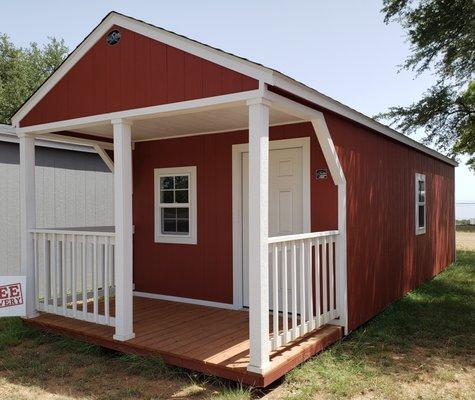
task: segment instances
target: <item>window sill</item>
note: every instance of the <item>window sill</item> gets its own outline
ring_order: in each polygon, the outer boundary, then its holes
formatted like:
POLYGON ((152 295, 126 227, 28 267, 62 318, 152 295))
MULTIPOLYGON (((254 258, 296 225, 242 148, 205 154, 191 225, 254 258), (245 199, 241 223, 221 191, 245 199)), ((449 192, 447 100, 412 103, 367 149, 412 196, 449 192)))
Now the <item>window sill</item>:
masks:
POLYGON ((192 237, 181 237, 177 235, 162 235, 155 237, 155 243, 174 244, 184 244, 195 245, 198 243, 197 242, 196 238, 192 237))

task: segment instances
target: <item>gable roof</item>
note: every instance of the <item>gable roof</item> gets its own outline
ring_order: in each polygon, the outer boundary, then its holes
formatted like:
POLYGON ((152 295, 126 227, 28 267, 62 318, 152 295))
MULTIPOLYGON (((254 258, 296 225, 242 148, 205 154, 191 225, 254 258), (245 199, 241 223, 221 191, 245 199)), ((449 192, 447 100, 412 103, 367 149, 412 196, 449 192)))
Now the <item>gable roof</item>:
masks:
POLYGON ((61 64, 25 102, 15 113, 12 118, 13 125, 18 127, 21 120, 54 86, 76 63, 112 26, 117 25, 164 43, 222 66, 251 77, 269 85, 277 87, 313 103, 318 106, 333 112, 400 142, 452 165, 457 166, 457 162, 434 150, 359 112, 276 70, 205 44, 176 33, 114 11, 111 11, 93 30, 68 56, 61 64))

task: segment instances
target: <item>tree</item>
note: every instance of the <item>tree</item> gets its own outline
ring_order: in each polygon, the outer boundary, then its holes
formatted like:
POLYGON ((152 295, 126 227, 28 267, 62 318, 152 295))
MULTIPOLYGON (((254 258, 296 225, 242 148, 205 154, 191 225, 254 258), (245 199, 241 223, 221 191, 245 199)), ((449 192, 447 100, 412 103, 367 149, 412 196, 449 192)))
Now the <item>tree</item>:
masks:
POLYGON ((17 47, 11 42, 9 37, 5 34, 0 34, 0 123, 9 124, 12 116, 16 111, 28 98, 54 71, 61 63, 68 53, 68 49, 65 45, 63 40, 58 40, 54 38, 48 38, 48 42, 41 48, 35 43, 31 43, 27 48, 17 47))
POLYGON ((417 75, 426 72, 432 72, 437 79, 435 84, 425 92, 420 100, 408 106, 397 106, 389 108, 387 112, 377 115, 376 118, 389 120, 398 129, 405 133, 412 133, 423 128, 425 135, 423 140, 425 144, 434 144, 438 149, 446 152, 451 156, 465 154, 469 156, 468 164, 475 170, 475 2, 471 0, 383 0, 384 23, 397 22, 405 29, 411 52, 403 65, 404 69, 415 71, 417 75))

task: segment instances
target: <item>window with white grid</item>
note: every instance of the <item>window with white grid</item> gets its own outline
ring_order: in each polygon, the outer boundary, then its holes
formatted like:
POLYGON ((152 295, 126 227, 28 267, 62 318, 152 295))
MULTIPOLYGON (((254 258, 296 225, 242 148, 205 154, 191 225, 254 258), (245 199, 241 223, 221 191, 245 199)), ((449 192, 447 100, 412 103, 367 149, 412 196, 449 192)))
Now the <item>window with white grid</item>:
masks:
POLYGON ((196 197, 196 166, 189 167, 165 168, 155 169, 155 242, 160 243, 197 244, 196 197))

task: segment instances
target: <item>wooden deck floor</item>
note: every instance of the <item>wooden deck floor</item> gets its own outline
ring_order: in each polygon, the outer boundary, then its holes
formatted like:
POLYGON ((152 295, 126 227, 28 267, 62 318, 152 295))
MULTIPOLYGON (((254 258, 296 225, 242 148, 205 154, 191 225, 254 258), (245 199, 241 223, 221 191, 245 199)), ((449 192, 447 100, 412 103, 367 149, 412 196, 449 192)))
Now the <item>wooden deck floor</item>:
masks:
POLYGON ((310 357, 342 337, 341 327, 329 325, 271 353, 271 368, 262 375, 246 371, 249 357, 248 312, 222 309, 189 304, 134 297, 134 329, 136 337, 126 342, 113 341, 114 328, 50 314, 42 314, 38 317, 25 321, 31 324, 52 331, 66 334, 101 346, 128 353, 147 355, 158 355, 170 364, 240 382, 249 385, 265 387, 310 357))

